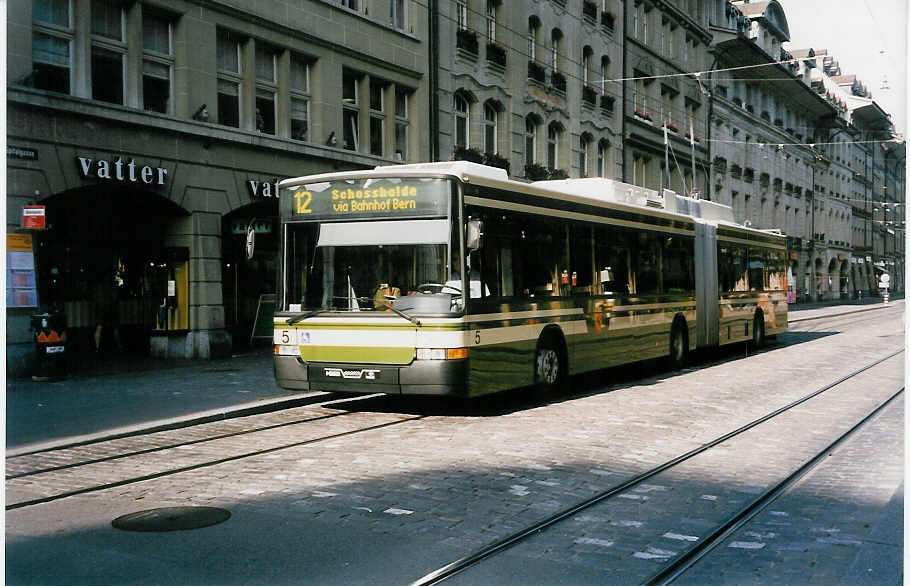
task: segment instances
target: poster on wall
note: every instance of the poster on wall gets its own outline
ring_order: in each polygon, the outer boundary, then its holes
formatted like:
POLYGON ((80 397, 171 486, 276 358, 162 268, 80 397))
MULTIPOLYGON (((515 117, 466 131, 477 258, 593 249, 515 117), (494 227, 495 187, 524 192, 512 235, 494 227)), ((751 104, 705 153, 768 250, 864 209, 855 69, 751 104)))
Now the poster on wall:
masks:
POLYGON ((37 307, 37 293, 34 254, 32 243, 32 236, 28 234, 7 234, 6 265, 7 269, 6 280, 6 301, 7 307, 37 307))

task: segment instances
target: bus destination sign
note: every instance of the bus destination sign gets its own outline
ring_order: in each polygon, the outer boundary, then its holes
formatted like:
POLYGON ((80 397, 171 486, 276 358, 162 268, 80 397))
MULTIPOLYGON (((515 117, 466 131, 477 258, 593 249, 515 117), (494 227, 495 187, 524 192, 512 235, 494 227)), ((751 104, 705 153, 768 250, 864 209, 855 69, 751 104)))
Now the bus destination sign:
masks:
POLYGON ((371 218, 446 216, 448 199, 448 181, 441 179, 373 179, 315 183, 289 188, 291 215, 296 219, 332 219, 347 220, 371 218))

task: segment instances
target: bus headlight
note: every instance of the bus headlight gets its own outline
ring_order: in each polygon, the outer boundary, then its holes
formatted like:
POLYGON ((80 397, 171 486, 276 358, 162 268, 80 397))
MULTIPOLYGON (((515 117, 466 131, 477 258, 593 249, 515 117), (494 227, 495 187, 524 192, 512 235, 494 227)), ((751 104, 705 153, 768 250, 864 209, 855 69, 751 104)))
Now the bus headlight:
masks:
POLYGON ((448 360, 463 359, 467 358, 467 348, 418 348, 416 351, 416 358, 419 360, 448 360))

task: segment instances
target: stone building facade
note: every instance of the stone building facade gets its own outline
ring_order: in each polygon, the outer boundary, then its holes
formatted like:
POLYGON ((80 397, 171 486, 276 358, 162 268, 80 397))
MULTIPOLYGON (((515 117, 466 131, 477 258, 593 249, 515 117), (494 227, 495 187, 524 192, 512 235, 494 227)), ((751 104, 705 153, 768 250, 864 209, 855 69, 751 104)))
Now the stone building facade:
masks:
POLYGON ((708 89, 700 79, 687 73, 703 71, 710 67, 710 47, 709 14, 712 3, 707 0, 666 1, 660 0, 626 0, 625 7, 624 83, 623 181, 654 189, 668 187, 681 194, 705 193, 708 168, 708 146, 701 138, 706 137, 709 112, 708 89), (670 149, 665 149, 665 137, 670 149))
POLYGON ((285 177, 429 158, 429 141, 423 105, 427 99, 427 14, 422 4, 408 1, 261 3, 220 1, 13 0, 8 6, 7 117, 7 233, 28 240, 35 266, 14 275, 23 288, 7 292, 7 361, 10 374, 27 371, 33 350, 29 316, 39 309, 63 310, 68 318, 68 353, 138 353, 187 358, 216 357, 251 342, 254 326, 277 283, 277 180, 285 177), (45 206, 47 229, 24 230, 21 217, 27 205, 45 206), (257 234, 257 251, 250 261, 244 256, 243 238, 251 222, 257 234))
POLYGON ((69 319, 68 342, 73 353, 133 352, 185 358, 216 357, 253 342, 257 323, 277 285, 277 182, 280 178, 399 162, 469 159, 506 168, 519 180, 602 176, 651 188, 664 187, 731 205, 738 221, 789 235, 794 300, 832 299, 875 293, 882 274, 891 274, 893 290, 903 290, 906 145, 895 138, 890 120, 858 79, 844 74, 824 50, 785 51, 789 32, 783 8, 777 0, 524 0, 516 5, 497 0, 299 0, 290 4, 234 0, 11 0, 7 9, 7 249, 18 263, 7 276, 7 372, 26 372, 33 350, 29 317, 38 310, 61 309, 69 319), (46 228, 25 228, 25 214, 43 208, 46 228), (257 233, 257 253, 246 260, 243 238, 250 227, 257 233))
POLYGON ((621 172, 621 85, 608 80, 622 76, 623 3, 619 0, 533 0, 517 4, 493 0, 456 0, 440 3, 439 26, 438 158, 443 159, 467 159, 508 168, 512 176, 534 180, 558 177, 600 177, 618 178, 621 172))

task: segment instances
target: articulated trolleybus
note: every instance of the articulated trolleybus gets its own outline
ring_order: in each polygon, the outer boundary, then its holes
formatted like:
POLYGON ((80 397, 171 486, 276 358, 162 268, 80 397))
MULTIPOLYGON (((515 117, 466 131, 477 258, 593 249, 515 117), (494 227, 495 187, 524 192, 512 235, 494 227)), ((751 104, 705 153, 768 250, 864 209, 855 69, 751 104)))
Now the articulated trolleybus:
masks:
POLYGON ((570 375, 663 356, 676 366, 683 364, 690 349, 747 341, 756 345, 787 328, 786 240, 778 233, 736 225, 730 207, 598 178, 572 179, 526 183, 510 180, 504 170, 461 161, 393 166, 288 179, 281 182, 281 292, 274 316, 274 372, 280 387, 356 393, 475 396, 518 387, 558 388, 570 375))

